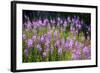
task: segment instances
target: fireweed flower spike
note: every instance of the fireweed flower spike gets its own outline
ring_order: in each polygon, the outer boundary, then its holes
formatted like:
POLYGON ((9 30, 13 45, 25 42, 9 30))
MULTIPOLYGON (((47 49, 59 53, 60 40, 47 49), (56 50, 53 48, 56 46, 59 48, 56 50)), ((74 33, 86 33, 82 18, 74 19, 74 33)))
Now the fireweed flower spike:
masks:
POLYGON ((42 34, 41 38, 41 42, 43 42, 44 44, 45 40, 45 38, 42 34))
POLYGON ((36 40, 36 36, 34 34, 32 37, 33 42, 34 41, 36 40))
POLYGON ((70 50, 73 46, 74 42, 72 39, 71 39, 69 43, 70 50))
POLYGON ((69 45, 69 43, 67 39, 65 43, 65 48, 68 49, 69 45))
POLYGON ((67 22, 68 21, 64 20, 63 27, 67 28, 65 27, 67 27, 67 22))
POLYGON ((47 52, 49 49, 49 44, 47 43, 45 44, 46 50, 47 52))
POLYGON ((31 48, 33 44, 33 40, 32 39, 28 39, 27 44, 28 48, 31 48))
POLYGON ((83 53, 87 54, 88 52, 89 54, 89 48, 85 46, 83 49, 83 53))
POLYGON ((57 36, 57 31, 55 31, 54 34, 54 40, 57 36))
POLYGON ((68 23, 71 23, 71 19, 68 15, 67 19, 68 23))
POLYGON ((74 52, 78 55, 81 55, 81 53, 80 49, 78 49, 74 52))
POLYGON ((42 51, 42 48, 40 44, 37 44, 37 47, 40 52, 42 51))
POLYGON ((76 49, 81 49, 82 45, 82 44, 77 41, 76 40, 75 45, 76 49))
POLYGON ((84 53, 86 58, 88 59, 92 57, 89 56, 91 55, 90 48, 89 48, 85 46, 83 49, 83 53, 84 53))
POLYGON ((41 26, 43 24, 41 19, 40 21, 39 19, 38 24, 41 26))
POLYGON ((75 28, 72 26, 71 25, 70 30, 72 33, 75 32, 75 28))
POLYGON ((75 60, 79 60, 81 57, 81 50, 80 49, 76 49, 72 54, 72 59, 75 60))
POLYGON ((51 31, 47 33, 49 34, 47 36, 50 41, 52 37, 52 32, 51 31))

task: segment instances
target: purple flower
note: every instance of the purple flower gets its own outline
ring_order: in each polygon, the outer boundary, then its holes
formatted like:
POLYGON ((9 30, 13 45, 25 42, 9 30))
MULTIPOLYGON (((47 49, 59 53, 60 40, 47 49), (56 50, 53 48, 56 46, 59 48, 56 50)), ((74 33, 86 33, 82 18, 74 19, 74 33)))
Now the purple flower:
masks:
POLYGON ((28 39, 27 44, 29 48, 32 47, 33 44, 33 40, 32 39, 28 39))
POLYGON ((57 36, 57 31, 55 31, 54 34, 54 38, 58 37, 57 36))
POLYGON ((71 40, 70 39, 69 46, 71 49, 72 47, 74 43, 74 42, 75 41, 71 40))
POLYGON ((75 43, 75 46, 78 46, 79 44, 79 42, 77 40, 75 43))
POLYGON ((81 24, 79 24, 78 27, 78 29, 81 29, 81 24))
POLYGON ((25 56, 28 57, 29 53, 28 49, 27 47, 24 51, 25 56))
POLYGON ((50 39, 49 38, 45 38, 45 45, 51 44, 50 43, 50 39))
POLYGON ((45 38, 42 34, 41 41, 42 42, 44 43, 45 41, 45 38))
POLYGON ((46 48, 46 51, 50 50, 49 49, 49 44, 45 44, 46 48))
POLYGON ((68 15, 67 20, 69 24, 71 21, 71 19, 68 15))
POLYGON ((33 34, 32 40, 35 41, 36 40, 36 36, 34 35, 33 34))
POLYGON ((39 51, 42 51, 41 45, 39 44, 38 43, 37 47, 39 51))
POLYGON ((88 47, 85 46, 83 49, 83 53, 87 54, 88 53, 90 52, 88 47))
POLYGON ((65 43, 65 48, 68 48, 69 47, 69 43, 67 39, 65 43))
POLYGON ((72 57, 73 60, 77 60, 81 58, 81 51, 78 49, 77 48, 75 52, 73 52, 72 57))
POLYGON ((74 52, 78 55, 81 55, 81 53, 80 49, 78 49, 74 52))
POLYGON ((40 44, 37 44, 37 48, 40 48, 41 47, 40 44))
POLYGON ((58 54, 61 55, 62 53, 62 48, 58 48, 58 54))
POLYGON ((91 58, 91 53, 90 48, 89 48, 85 46, 83 49, 83 53, 84 53, 86 58, 89 59, 91 58))
POLYGON ((91 59, 91 52, 87 53, 85 53, 86 60, 87 59, 91 59))
POLYGON ((76 40, 75 45, 77 49, 81 49, 81 44, 77 41, 76 40))
POLYGON ((47 26, 48 22, 48 21, 47 17, 46 20, 45 18, 42 25, 44 26, 47 26))
POLYGON ((60 20, 60 24, 63 24, 63 20, 60 20))
POLYGON ((47 36, 49 40, 52 38, 52 33, 50 32, 49 31, 47 36))
POLYGON ((72 21, 75 25, 77 18, 77 16, 75 16, 72 18, 72 21))
POLYGON ((66 27, 67 25, 67 21, 65 19, 63 26, 66 27))
POLYGON ((55 20, 54 19, 50 19, 50 23, 53 24, 55 24, 55 20))
POLYGON ((45 44, 46 48, 49 48, 49 44, 47 43, 45 44))
POLYGON ((72 60, 79 60, 80 59, 80 55, 79 55, 75 53, 73 53, 72 56, 72 60))
POLYGON ((79 19, 76 19, 75 22, 76 26, 77 25, 80 23, 79 19))
POLYGON ((91 59, 91 53, 86 53, 88 54, 85 54, 86 59, 91 59))
POLYGON ((27 26, 27 29, 31 29, 31 25, 29 23, 27 26))
POLYGON ((38 23, 40 25, 42 25, 42 20, 39 20, 38 23))
POLYGON ((75 23, 75 19, 73 18, 72 17, 72 22, 75 23))
POLYGON ((75 32, 75 28, 71 26, 70 29, 71 32, 75 32))

